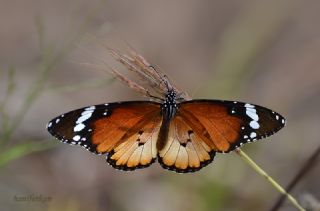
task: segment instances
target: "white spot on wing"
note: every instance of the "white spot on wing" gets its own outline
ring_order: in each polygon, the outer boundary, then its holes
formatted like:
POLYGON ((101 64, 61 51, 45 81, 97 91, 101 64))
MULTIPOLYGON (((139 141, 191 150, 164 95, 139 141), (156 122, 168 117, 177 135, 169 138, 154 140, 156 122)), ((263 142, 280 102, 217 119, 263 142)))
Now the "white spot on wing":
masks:
POLYGON ((47 128, 50 128, 52 126, 52 122, 49 122, 47 126, 47 128))
POLYGON ((250 123, 250 127, 253 129, 259 129, 260 127, 259 123, 256 121, 251 121, 250 123))
POLYGON ((74 132, 77 132, 83 130, 85 127, 85 125, 81 123, 79 124, 77 124, 74 128, 74 132))
POLYGON ((78 135, 77 135, 73 137, 74 142, 75 141, 79 141, 81 137, 78 135))
POLYGON ((250 137, 250 138, 254 138, 258 135, 254 132, 251 132, 250 137))
POLYGON ((259 118, 259 116, 257 114, 257 109, 256 111, 255 106, 247 103, 246 105, 245 103, 246 111, 246 115, 250 117, 253 120, 250 123, 250 127, 253 129, 258 129, 260 126, 258 122, 259 118))
POLYGON ((257 114, 255 109, 249 109, 251 110, 247 109, 246 112, 246 113, 252 120, 257 121, 259 120, 259 118, 257 114))
POLYGON ((96 106, 92 106, 87 108, 86 107, 85 111, 82 112, 80 117, 77 119, 76 124, 80 124, 89 119, 92 115, 94 111, 95 107, 96 106))
POLYGON ((56 119, 56 123, 57 123, 61 120, 59 119, 60 118, 56 119))
POLYGON ((83 114, 85 115, 82 114, 78 119, 76 122, 76 124, 79 124, 87 120, 92 116, 92 112, 88 113, 83 114))
POLYGON ((252 105, 248 103, 246 103, 245 106, 247 108, 254 108, 254 105, 252 105))
POLYGON ((87 111, 91 111, 95 110, 96 107, 95 106, 91 106, 84 109, 87 111))

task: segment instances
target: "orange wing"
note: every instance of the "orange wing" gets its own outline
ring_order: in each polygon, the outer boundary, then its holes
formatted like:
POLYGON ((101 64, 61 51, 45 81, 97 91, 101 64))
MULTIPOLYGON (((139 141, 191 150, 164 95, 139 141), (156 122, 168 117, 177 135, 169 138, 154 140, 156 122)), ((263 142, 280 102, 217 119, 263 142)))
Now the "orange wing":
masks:
POLYGON ((169 133, 167 142, 163 149, 160 150, 158 154, 158 160, 162 167, 166 169, 175 171, 181 173, 193 172, 199 170, 211 162, 215 156, 215 152, 210 145, 209 140, 202 134, 196 132, 193 127, 194 126, 198 129, 202 125, 190 125, 188 121, 180 115, 178 113, 171 121, 169 128, 169 133))
POLYGON ((132 170, 139 168, 146 167, 152 163, 156 157, 156 142, 161 123, 160 104, 147 101, 131 101, 133 102, 111 103, 87 107, 69 112, 58 117, 49 122, 47 126, 49 132, 58 139, 66 143, 74 145, 80 145, 92 152, 99 154, 103 154, 107 153, 107 162, 117 169, 132 170))
POLYGON ((169 137, 167 142, 163 149, 159 151, 158 158, 161 165, 167 169, 183 173, 197 171, 212 161, 216 152, 229 152, 245 143, 254 141, 271 135, 281 129, 285 124, 285 119, 279 114, 266 108, 259 106, 245 103, 228 101, 208 100, 196 100, 183 102, 179 104, 179 109, 175 117, 171 120, 169 131, 169 137))
POLYGON ((156 112, 149 115, 144 116, 142 120, 137 123, 122 136, 116 144, 109 143, 109 141, 104 141, 105 144, 100 145, 97 147, 112 149, 107 157, 107 162, 117 169, 126 170, 133 170, 137 168, 143 168, 148 166, 155 161, 157 155, 156 142, 157 141, 161 123, 161 117, 158 110, 157 114, 156 112))
POLYGON ((255 141, 273 134, 284 127, 286 121, 281 115, 267 108, 260 106, 246 103, 231 101, 205 100, 196 100, 192 101, 188 101, 181 103, 180 110, 180 114, 192 124, 196 121, 202 126, 201 130, 197 130, 197 133, 203 133, 210 141, 212 148, 218 152, 229 152, 245 143, 255 141))

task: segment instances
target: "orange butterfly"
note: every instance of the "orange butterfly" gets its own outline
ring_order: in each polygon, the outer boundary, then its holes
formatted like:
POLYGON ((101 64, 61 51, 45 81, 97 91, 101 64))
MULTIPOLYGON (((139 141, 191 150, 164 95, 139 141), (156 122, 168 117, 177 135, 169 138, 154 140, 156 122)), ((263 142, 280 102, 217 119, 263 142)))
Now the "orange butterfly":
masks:
POLYGON ((174 88, 169 88, 161 103, 150 101, 133 101, 104 104, 86 107, 72 111, 55 118, 48 123, 47 128, 50 133, 58 139, 68 144, 79 145, 96 154, 106 154, 106 161, 116 169, 131 170, 147 167, 157 160, 163 168, 181 173, 197 171, 212 162, 216 153, 227 153, 247 142, 252 142, 271 135, 285 126, 285 120, 280 114, 263 107, 251 104, 232 101, 210 100, 193 100, 187 101, 178 97, 174 88))

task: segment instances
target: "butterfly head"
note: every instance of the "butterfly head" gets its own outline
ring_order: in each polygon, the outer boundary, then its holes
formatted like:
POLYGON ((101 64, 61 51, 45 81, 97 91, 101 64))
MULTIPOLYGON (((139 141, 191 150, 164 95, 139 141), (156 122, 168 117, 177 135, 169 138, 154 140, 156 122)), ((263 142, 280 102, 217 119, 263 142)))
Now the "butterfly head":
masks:
POLYGON ((169 89, 171 90, 168 90, 165 96, 165 101, 169 101, 168 102, 170 101, 175 102, 176 100, 177 95, 175 90, 173 89, 169 89))

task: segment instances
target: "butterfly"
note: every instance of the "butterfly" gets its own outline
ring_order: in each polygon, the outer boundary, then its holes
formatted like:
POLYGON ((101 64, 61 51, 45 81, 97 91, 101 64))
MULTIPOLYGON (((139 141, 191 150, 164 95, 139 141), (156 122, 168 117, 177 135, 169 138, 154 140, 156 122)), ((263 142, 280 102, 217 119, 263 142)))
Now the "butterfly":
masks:
POLYGON ((271 135, 280 130, 285 125, 286 121, 280 114, 264 107, 252 104, 233 101, 213 100, 182 100, 173 88, 168 88, 161 102, 149 101, 135 101, 119 102, 89 106, 68 112, 53 119, 47 125, 47 130, 55 137, 61 141, 73 145, 79 145, 96 154, 105 154, 107 162, 116 169, 125 170, 133 170, 148 167, 157 160, 163 168, 180 173, 195 172, 212 162, 217 153, 226 153, 230 152, 246 143, 253 142, 271 135))

